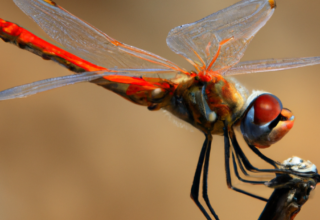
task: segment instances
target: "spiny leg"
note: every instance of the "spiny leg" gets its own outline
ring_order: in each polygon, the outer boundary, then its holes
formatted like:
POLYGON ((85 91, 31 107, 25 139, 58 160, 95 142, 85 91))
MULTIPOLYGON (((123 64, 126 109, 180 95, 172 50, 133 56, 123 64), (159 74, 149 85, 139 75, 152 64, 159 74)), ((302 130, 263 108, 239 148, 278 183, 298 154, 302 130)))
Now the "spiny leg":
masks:
MULTIPOLYGON (((199 190, 200 178, 204 160, 208 144, 208 137, 206 134, 206 138, 202 147, 199 158, 195 173, 193 182, 191 190, 191 197, 198 207, 208 220, 212 220, 211 219, 209 215, 199 201, 199 190)), ((216 217, 217 220, 220 218, 216 217)))
MULTIPOLYGON (((249 145, 250 149, 257 155, 268 163, 272 165, 276 168, 279 168, 276 166, 276 162, 275 162, 271 159, 262 154, 258 149, 251 145, 249 145)), ((239 165, 240 169, 245 176, 253 177, 257 177, 252 175, 248 174, 243 165, 243 163, 239 155, 240 154, 235 154, 237 160, 239 165)), ((235 171, 237 172, 236 175, 241 182, 242 180, 242 178, 237 176, 239 176, 239 174, 236 169, 235 171)), ((233 158, 234 156, 235 150, 233 150, 233 154, 232 152, 233 158)), ((234 157, 233 160, 235 160, 234 157)), ((235 165, 237 165, 236 163, 235 165)), ((233 130, 232 131, 233 133, 233 130)))
POLYGON ((248 183, 254 184, 258 185, 265 184, 265 181, 252 181, 241 178, 238 171, 237 165, 234 154, 232 151, 232 160, 235 174, 238 179, 243 182, 248 183))
POLYGON ((277 169, 278 167, 279 166, 276 166, 280 164, 276 162, 270 158, 261 153, 255 146, 248 144, 249 148, 258 156, 263 160, 268 163, 275 167, 277 169))
POLYGON ((243 165, 240 157, 238 157, 240 156, 236 154, 236 156, 240 169, 245 176, 250 176, 252 175, 248 174, 243 165))
POLYGON ((240 158, 242 164, 244 165, 245 169, 249 170, 249 171, 257 173, 258 172, 263 172, 272 173, 281 172, 280 170, 276 169, 259 169, 253 166, 249 161, 240 147, 234 135, 230 135, 230 138, 237 157, 240 158))
MULTIPOLYGON (((254 169, 258 169, 254 167, 253 167, 247 158, 238 144, 237 140, 235 137, 234 140, 232 138, 233 146, 233 154, 235 154, 235 158, 237 159, 240 169, 245 176, 253 177, 257 177, 258 176, 251 175, 246 172, 248 171, 256 173, 258 172, 253 170, 248 169, 248 166, 252 166, 254 169)), ((256 149, 257 151, 259 150, 257 149, 256 149)))
POLYGON ((228 130, 227 125, 224 129, 224 133, 225 151, 225 162, 226 178, 227 184, 229 188, 240 193, 247 195, 254 198, 258 199, 262 201, 268 201, 268 200, 264 198, 251 193, 245 191, 232 186, 232 184, 230 172, 230 143, 228 134, 228 130))
POLYGON ((216 219, 218 219, 218 217, 211 205, 209 200, 207 188, 208 188, 208 171, 210 156, 211 147, 212 139, 211 134, 207 135, 205 136, 207 136, 206 139, 208 140, 206 153, 205 158, 203 174, 203 197, 211 213, 215 218, 216 219))
POLYGON ((229 131, 230 133, 230 138, 232 142, 233 147, 235 151, 235 154, 240 156, 242 162, 246 169, 252 172, 259 172, 272 173, 287 174, 291 174, 296 175, 300 177, 307 177, 312 178, 314 175, 315 174, 301 173, 290 170, 272 169, 259 169, 253 166, 249 161, 243 152, 238 143, 236 139, 235 135, 233 131, 229 131))
MULTIPOLYGON (((235 133, 232 127, 231 127, 229 131, 229 134, 233 147, 235 153, 239 163, 240 164, 244 165, 245 169, 246 169, 252 172, 269 172, 276 171, 273 169, 259 169, 253 166, 249 161, 244 153, 240 147, 236 138, 235 133)), ((253 152, 257 153, 256 151, 253 152)), ((251 150, 253 150, 252 148, 251 150)), ((278 170, 277 168, 276 170, 278 170)))
MULTIPOLYGON (((237 155, 235 152, 235 150, 233 150, 232 154, 236 159, 240 168, 240 169, 245 176, 254 177, 259 177, 257 176, 248 174, 246 169, 245 169, 242 161, 238 153, 237 155)), ((240 181, 242 180, 240 179, 239 179, 240 181)))

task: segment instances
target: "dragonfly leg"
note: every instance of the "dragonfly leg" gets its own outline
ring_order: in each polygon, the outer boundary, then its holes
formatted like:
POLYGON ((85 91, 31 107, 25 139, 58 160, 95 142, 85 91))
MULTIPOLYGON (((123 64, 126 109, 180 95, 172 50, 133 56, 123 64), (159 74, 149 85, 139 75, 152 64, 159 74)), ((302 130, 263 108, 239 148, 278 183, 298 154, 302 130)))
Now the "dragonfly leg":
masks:
MULTIPOLYGON (((191 195, 190 195, 192 199, 196 204, 201 211, 205 216, 207 220, 211 220, 211 219, 209 215, 199 201, 199 188, 201 173, 205 156, 209 140, 208 141, 208 137, 206 134, 206 138, 202 147, 199 158, 194 177, 193 183, 191 189, 191 195)), ((217 218, 216 218, 217 220, 219 219, 217 218)))
POLYGON ((273 166, 277 169, 279 167, 276 165, 280 165, 279 163, 266 156, 260 152, 257 148, 252 145, 248 144, 249 148, 258 156, 263 160, 268 163, 272 165, 273 166))
MULTIPOLYGON (((257 185, 264 185, 265 183, 265 181, 252 181, 241 178, 238 172, 237 164, 235 158, 233 151, 232 153, 232 161, 234 169, 235 174, 238 179, 243 182, 257 185)), ((240 163, 239 166, 242 166, 240 163)))
POLYGON ((232 186, 232 184, 230 172, 230 144, 227 127, 224 128, 224 133, 225 151, 225 163, 226 177, 227 185, 229 188, 233 190, 249 196, 263 201, 268 201, 268 200, 264 198, 251 193, 245 191, 232 186))
MULTIPOLYGON (((240 168, 240 169, 245 176, 253 177, 257 177, 258 176, 248 174, 246 169, 245 169, 241 159, 239 155, 240 154, 235 154, 234 150, 232 153, 232 154, 234 162, 235 162, 235 159, 237 159, 238 164, 240 168)), ((238 174, 237 169, 235 171, 236 176, 238 177, 237 174, 238 174)), ((242 178, 238 178, 241 182, 242 180, 242 178)), ((235 165, 237 166, 237 164, 236 164, 233 166, 236 168, 235 165)))
MULTIPOLYGON (((237 157, 236 156, 240 169, 245 176, 250 176, 252 175, 248 174, 244 167, 240 158, 238 154, 237 157)), ((234 154, 235 153, 231 154, 234 155, 234 154)))
POLYGON ((241 161, 246 169, 252 172, 263 172, 267 173, 284 174, 292 174, 301 177, 306 177, 310 178, 314 177, 314 174, 302 173, 296 172, 292 170, 276 169, 259 169, 253 166, 249 161, 240 147, 236 139, 234 132, 231 127, 231 129, 229 131, 230 138, 233 146, 233 148, 237 157, 239 156, 241 160, 241 161))
POLYGON ((234 150, 237 157, 238 158, 240 158, 240 163, 242 163, 246 169, 252 172, 265 172, 274 173, 281 172, 281 170, 277 169, 259 169, 255 167, 251 164, 242 150, 239 145, 234 134, 234 132, 230 137, 233 147, 234 150))
MULTIPOLYGON (((239 180, 243 182, 255 184, 260 184, 265 182, 259 181, 251 181, 245 180, 241 178, 238 172, 237 165, 236 160, 235 162, 235 157, 234 152, 232 152, 233 164, 235 174, 239 180)), ((246 170, 243 165, 242 161, 239 155, 240 154, 236 154, 236 158, 238 162, 240 169, 245 176, 253 176, 249 174, 248 174, 246 170)), ((253 146, 249 146, 255 148, 253 149, 252 150, 257 154, 261 155, 260 154, 268 160, 268 163, 275 166, 275 168, 277 168, 275 164, 273 163, 274 161, 260 153, 260 151, 253 146), (256 151, 253 150, 258 150, 256 151)))
POLYGON ((207 136, 206 139, 208 139, 207 148, 205 158, 203 174, 203 197, 211 213, 215 218, 216 219, 218 219, 218 217, 214 210, 213 209, 210 203, 208 195, 208 171, 210 156, 211 147, 212 137, 210 133, 209 135, 205 135, 207 136))
MULTIPOLYGON (((280 163, 278 162, 276 162, 271 159, 267 157, 259 151, 256 147, 252 145, 248 145, 251 150, 258 156, 266 162, 273 166, 273 167, 277 169, 279 167, 280 163)), ((249 174, 248 174, 243 166, 243 164, 239 155, 238 153, 236 157, 240 168, 240 169, 245 176, 253 176, 249 174)), ((243 179, 240 177, 238 177, 239 175, 237 170, 235 168, 235 173, 236 175, 240 181, 245 182, 247 181, 242 181, 243 179)), ((235 162, 234 153, 232 153, 233 161, 234 164, 235 162)), ((236 168, 235 166, 236 164, 233 166, 236 168)))

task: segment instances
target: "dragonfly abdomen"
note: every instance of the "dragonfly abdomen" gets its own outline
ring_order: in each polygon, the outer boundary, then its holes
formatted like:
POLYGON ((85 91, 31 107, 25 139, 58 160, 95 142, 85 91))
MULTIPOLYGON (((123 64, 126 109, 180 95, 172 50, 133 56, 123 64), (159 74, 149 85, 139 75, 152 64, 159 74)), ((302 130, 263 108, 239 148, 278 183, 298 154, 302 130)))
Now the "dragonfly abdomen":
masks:
POLYGON ((41 57, 46 60, 52 60, 56 62, 74 72, 79 73, 88 71, 92 71, 107 70, 106 68, 98 66, 80 58, 54 45, 49 43, 33 34, 27 30, 13 23, 0 19, 0 38, 4 40, 5 42, 9 42, 18 46, 22 49, 29 51, 41 57))

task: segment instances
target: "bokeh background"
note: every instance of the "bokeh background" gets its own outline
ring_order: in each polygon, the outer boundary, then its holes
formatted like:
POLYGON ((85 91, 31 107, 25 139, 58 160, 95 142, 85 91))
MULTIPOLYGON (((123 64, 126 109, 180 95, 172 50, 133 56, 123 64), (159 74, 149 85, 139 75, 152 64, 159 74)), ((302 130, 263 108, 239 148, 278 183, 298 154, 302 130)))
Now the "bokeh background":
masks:
MULTIPOLYGON (((134 105, 104 89, 89 83, 71 86, 43 93, 23 99, 0 102, 0 218, 4 220, 95 220, 154 219, 205 219, 189 197, 190 189, 199 153, 204 137, 196 130, 181 128, 162 112, 149 112, 146 108, 134 105)), ((190 70, 190 65, 166 46, 166 35, 173 27, 195 21, 236 2, 232 0, 58 0, 60 5, 120 41, 158 54, 190 70)), ((276 160, 281 161, 295 154, 320 166, 319 126, 320 120, 319 114, 320 110, 319 96, 320 92, 319 76, 320 66, 315 66, 286 71, 238 76, 238 80, 250 90, 255 89, 268 91, 278 96, 286 107, 295 112, 296 120, 293 130, 282 140, 271 148, 262 152, 276 160)), ((243 60, 274 58, 320 56, 320 2, 316 0, 278 0, 275 14, 265 27, 257 34, 247 50, 243 60)), ((214 137, 209 175, 209 197, 221 219, 257 219, 265 204, 261 202, 227 189, 225 181, 222 137, 214 137)), ((70 74, 67 70, 54 63, 42 59, 7 43, 0 42, 0 90, 42 79, 70 74)), ((0 17, 17 23, 43 36, 39 28, 17 8, 11 0, 1 0, 0 17)), ((320 195, 317 189, 296 219, 315 219, 320 202, 320 195)), ((235 181, 236 186, 248 189, 267 198, 272 191, 263 187, 247 185, 235 181)), ((244 147, 249 157, 256 166, 267 166, 244 147)))

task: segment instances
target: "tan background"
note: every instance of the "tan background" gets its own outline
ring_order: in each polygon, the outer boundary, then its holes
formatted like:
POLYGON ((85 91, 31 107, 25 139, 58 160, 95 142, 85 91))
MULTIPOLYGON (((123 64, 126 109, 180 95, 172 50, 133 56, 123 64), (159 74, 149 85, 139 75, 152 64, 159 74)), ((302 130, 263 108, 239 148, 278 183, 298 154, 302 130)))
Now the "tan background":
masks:
MULTIPOLYGON (((23 99, 0 102, 0 220, 87 220, 162 219, 205 219, 191 200, 189 194, 197 160, 204 137, 200 132, 177 127, 161 112, 150 112, 145 108, 134 105, 103 89, 91 84, 82 84, 59 89, 23 99)), ((171 60, 189 69, 189 65, 166 46, 165 38, 170 29, 182 24, 192 22, 234 3, 234 0, 59 0, 59 4, 118 40, 153 52, 171 60)), ((308 159, 320 166, 319 126, 320 120, 319 113, 320 109, 319 98, 320 91, 319 76, 320 66, 316 66, 281 72, 265 73, 236 77, 250 89, 257 89, 269 91, 280 97, 284 105, 294 112, 297 119, 293 130, 279 143, 263 152, 274 159, 281 161, 293 155, 308 159)), ((320 2, 316 0, 279 0, 277 9, 273 17, 254 39, 249 47, 243 60, 270 58, 314 56, 320 55, 320 2)), ((212 203, 221 219, 257 219, 263 208, 264 203, 226 189, 223 159, 223 143, 221 137, 214 137, 209 182, 209 192, 212 203)), ((8 44, 0 42, 0 90, 37 80, 69 74, 68 70, 8 44)), ((11 0, 1 0, 0 17, 15 22, 36 32, 40 33, 39 29, 17 8, 11 0)), ((296 219, 316 219, 320 202, 319 192, 315 192, 296 219)), ((272 192, 262 187, 246 185, 236 182, 237 186, 249 189, 266 197, 272 192)), ((249 154, 254 164, 261 167, 265 165, 258 159, 249 154)))

